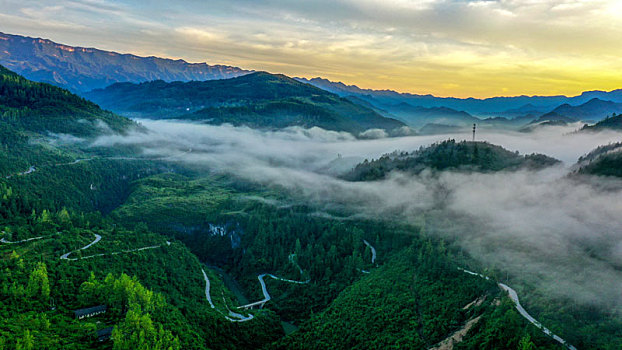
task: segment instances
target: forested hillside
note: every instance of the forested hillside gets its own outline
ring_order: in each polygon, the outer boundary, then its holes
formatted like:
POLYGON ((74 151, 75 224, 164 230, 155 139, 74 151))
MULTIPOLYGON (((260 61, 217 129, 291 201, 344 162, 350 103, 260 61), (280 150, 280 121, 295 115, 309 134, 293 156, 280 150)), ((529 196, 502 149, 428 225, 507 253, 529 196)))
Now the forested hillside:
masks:
MULTIPOLYGON (((64 209, 57 212, 29 210, 10 187, 2 187, 3 200, 0 215, 2 222, 1 265, 6 273, 2 275, 1 308, 0 343, 7 348, 28 349, 74 349, 111 348, 111 342, 98 342, 96 331, 113 326, 114 349, 137 349, 141 343, 151 349, 228 348, 233 344, 256 347, 278 336, 281 329, 269 312, 257 313, 256 317, 265 320, 234 327, 206 303, 201 263, 180 243, 167 241, 161 236, 139 228, 133 231, 125 230, 96 214, 80 214, 64 209), (107 305, 106 314, 80 320, 74 319, 73 310, 96 305, 107 305), (98 237, 102 238, 90 247, 78 250, 98 237)), ((229 292, 214 284, 215 290, 230 298, 229 292)), ((217 277, 208 271, 213 281, 217 282, 217 277)))
POLYGON ((255 312, 255 322, 236 324, 227 321, 219 310, 214 310, 206 300, 206 279, 211 280, 212 292, 224 301, 234 298, 215 273, 208 269, 182 244, 150 231, 142 224, 127 230, 102 215, 123 203, 130 192, 131 181, 156 173, 171 170, 176 166, 145 157, 126 149, 97 149, 78 143, 48 142, 49 111, 54 111, 59 126, 77 124, 80 128, 51 130, 72 132, 76 135, 90 137, 113 132, 71 117, 70 113, 96 121, 109 116, 111 121, 120 121, 117 126, 120 133, 133 124, 126 119, 100 110, 97 106, 56 87, 30 82, 5 70, 5 82, 1 98, 16 111, 20 108, 28 113, 14 113, 1 120, 2 149, 0 167, 3 173, 0 182, 0 264, 3 270, 0 303, 0 347, 8 349, 138 349, 195 349, 247 347, 257 348, 278 338, 283 332, 277 318, 268 310, 255 312), (74 317, 74 310, 105 305, 105 313, 82 319, 74 317), (17 117, 32 118, 21 122, 17 117))
POLYGON ((419 173, 425 169, 440 170, 451 169, 461 171, 468 171, 491 172, 505 170, 516 170, 522 168, 537 169, 558 164, 559 161, 542 154, 520 155, 516 152, 511 152, 499 146, 483 142, 475 142, 447 140, 410 153, 404 152, 396 152, 387 154, 376 160, 366 161, 358 165, 349 173, 345 175, 346 179, 357 181, 367 181, 385 178, 392 170, 413 173, 419 173))
POLYGON ((602 120, 592 125, 585 125, 580 131, 592 131, 615 130, 622 130, 622 114, 614 114, 609 116, 602 120))
MULTIPOLYGON (((196 178, 178 175, 164 174, 138 181, 126 203, 112 213, 114 220, 129 227, 144 221, 150 229, 180 239, 202 260, 209 263, 223 278, 227 287, 234 292, 238 305, 260 300, 262 295, 257 276, 266 273, 292 280, 310 282, 302 284, 271 280, 265 282, 272 299, 263 307, 275 311, 289 331, 293 325, 301 328, 268 348, 311 348, 332 343, 335 348, 389 348, 410 343, 414 349, 432 347, 467 327, 461 349, 479 349, 516 348, 534 343, 543 348, 561 348, 520 315, 492 282, 459 270, 472 262, 469 258, 440 240, 432 240, 418 227, 396 225, 384 222, 346 221, 314 214, 314 209, 305 205, 285 205, 297 201, 281 192, 270 191, 223 177, 196 178), (474 308, 462 309, 475 300, 486 300, 474 308), (365 242, 374 247, 374 254, 365 242)), ((558 334, 570 335, 572 343, 583 348, 605 348, 620 341, 616 336, 609 337, 608 330, 621 324, 616 316, 580 306, 568 307, 569 300, 555 300, 539 295, 522 301, 544 319, 538 319, 558 334), (599 322, 583 323, 583 317, 590 314, 601 318, 599 322), (593 336, 585 336, 593 331, 600 335, 596 343, 593 336)), ((519 278, 506 283, 518 284, 519 278)))
POLYGON ((368 129, 377 128, 391 132, 404 126, 402 122, 382 116, 370 109, 313 86, 296 81, 283 75, 275 75, 263 72, 259 72, 231 79, 199 82, 181 82, 167 83, 160 81, 138 84, 123 83, 115 84, 105 89, 95 90, 85 95, 90 99, 113 111, 129 115, 150 118, 175 118, 195 120, 215 124, 227 123, 262 128, 281 128, 289 126, 318 127, 330 130, 347 131, 357 134, 368 129))
POLYGON ((49 132, 71 134, 77 136, 89 136, 108 131, 121 132, 133 124, 130 120, 102 110, 96 105, 68 91, 48 84, 32 82, 0 66, 0 121, 28 131, 43 133, 49 132))
POLYGON ((83 209, 108 211, 122 201, 132 180, 155 172, 157 168, 153 163, 145 163, 138 159, 132 162, 115 160, 113 151, 98 152, 94 149, 84 149, 81 142, 101 135, 126 132, 138 126, 128 119, 103 110, 96 105, 67 91, 51 85, 32 82, 0 66, 0 154, 0 176, 14 184, 14 188, 23 200, 38 209, 59 210, 65 205, 83 209))
POLYGON ((279 341, 277 348, 282 349, 348 348, 357 349, 447 349, 450 344, 459 349, 527 349, 531 348, 546 349, 560 348, 535 328, 525 326, 521 317, 514 309, 512 303, 502 297, 495 283, 466 274, 448 259, 449 252, 443 247, 428 241, 414 243, 385 265, 343 291, 335 301, 324 311, 314 316, 295 333, 279 341), (467 338, 463 342, 455 341, 461 337, 467 338))
POLYGON ((576 171, 581 174, 588 174, 604 176, 622 177, 622 143, 615 143, 599 147, 579 159, 578 163, 579 169, 576 171))

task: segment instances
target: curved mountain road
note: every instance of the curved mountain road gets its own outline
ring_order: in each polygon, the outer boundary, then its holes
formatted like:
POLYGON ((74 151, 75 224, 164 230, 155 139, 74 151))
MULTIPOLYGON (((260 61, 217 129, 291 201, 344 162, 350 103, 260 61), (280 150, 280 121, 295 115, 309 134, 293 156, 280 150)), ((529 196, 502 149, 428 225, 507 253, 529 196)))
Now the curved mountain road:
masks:
MULTIPOLYGON (((264 273, 257 276, 262 289, 263 299, 249 304, 238 306, 237 309, 244 309, 256 306, 262 306, 267 302, 271 300, 271 296, 268 291, 265 281, 266 276, 284 282, 299 284, 309 284, 310 279, 303 281, 297 281, 276 276, 268 273, 264 273)), ((222 314, 225 318, 231 322, 243 322, 251 320, 255 317, 251 314, 248 316, 243 315, 230 310, 223 296, 223 300, 229 314, 225 314, 216 308, 210 294, 210 282, 208 277, 203 268, 201 269, 205 282, 205 291, 206 299, 210 305, 211 308, 215 309, 222 314)), ((290 254, 288 259, 292 264, 296 266, 302 275, 304 272, 294 260, 295 254, 290 254)))
POLYGON ((229 308, 224 297, 224 292, 223 295, 223 301, 228 312, 228 314, 226 314, 217 309, 211 297, 210 290, 211 285, 208 277, 204 269, 201 269, 205 283, 205 293, 206 299, 212 309, 214 309, 223 315, 224 318, 231 322, 243 322, 248 321, 253 319, 255 317, 252 315, 246 316, 232 311, 229 308))
MULTIPOLYGON (((565 340, 551 332, 550 330, 545 327, 525 310, 520 303, 517 292, 513 289, 505 284, 501 283, 497 283, 499 287, 503 290, 507 292, 510 298, 513 302, 518 312, 522 316, 538 328, 542 330, 545 334, 549 336, 567 348, 571 350, 578 350, 574 346, 566 342, 565 340)), ((490 280, 490 278, 481 274, 464 269, 460 268, 459 269, 468 274, 469 274, 490 280)))
POLYGON ((33 165, 31 165, 29 169, 23 172, 13 174, 5 176, 6 179, 9 179, 15 176, 22 176, 27 175, 36 171, 36 167, 33 165))
POLYGON ((70 252, 64 254, 58 259, 63 260, 70 260, 74 261, 82 258, 69 258, 69 254, 70 255, 80 250, 84 250, 87 249, 100 241, 102 237, 98 234, 94 234, 95 238, 95 240, 86 245, 85 246, 70 252))
MULTIPOLYGON (((75 261, 97 257, 111 255, 116 255, 129 253, 139 251, 159 248, 164 245, 155 245, 137 248, 133 249, 123 250, 112 252, 102 253, 85 256, 77 258, 69 258, 70 255, 79 251, 87 249, 96 244, 103 238, 99 234, 95 234, 95 239, 91 242, 83 247, 64 254, 58 259, 63 260, 75 261)), ((168 247, 171 243, 168 241, 165 242, 168 247)))
POLYGON ((214 310, 215 306, 211 298, 210 291, 210 282, 208 277, 204 269, 201 269, 206 285, 205 288, 205 292, 206 298, 210 305, 214 310))
POLYGON ((265 282, 265 276, 269 277, 273 279, 285 282, 297 284, 308 284, 310 281, 310 279, 303 281, 299 281, 287 279, 273 275, 274 274, 265 273, 258 275, 258 279, 260 283, 264 297, 262 300, 252 303, 245 305, 237 307, 239 308, 243 308, 255 305, 260 305, 265 303, 271 300, 271 297, 267 289, 265 282))
POLYGON ((63 163, 45 164, 37 166, 31 165, 27 171, 21 172, 8 175, 4 176, 7 180, 15 176, 22 176, 30 174, 35 172, 40 167, 63 166, 72 165, 77 164, 82 162, 91 161, 97 159, 124 160, 155 160, 153 161, 169 160, 181 157, 192 152, 191 148, 186 151, 182 152, 179 154, 161 157, 154 158, 140 157, 100 157, 80 158, 70 162, 63 163))
MULTIPOLYGON (((261 306, 272 299, 267 289, 265 281, 266 276, 271 278, 277 280, 290 283, 299 284, 307 284, 310 282, 310 278, 304 281, 298 281, 284 278, 273 275, 274 274, 265 273, 258 275, 258 279, 260 283, 262 289, 262 293, 264 297, 262 300, 244 305, 238 307, 238 309, 247 308, 257 306, 261 306)), ((290 254, 288 260, 298 268, 302 277, 303 271, 294 260, 295 254, 290 254)))
POLYGON ((0 243, 9 244, 17 244, 35 240, 38 240, 44 238, 44 236, 38 236, 40 237, 35 237, 18 241, 8 241, 3 237, 1 240, 0 238, 0 243))

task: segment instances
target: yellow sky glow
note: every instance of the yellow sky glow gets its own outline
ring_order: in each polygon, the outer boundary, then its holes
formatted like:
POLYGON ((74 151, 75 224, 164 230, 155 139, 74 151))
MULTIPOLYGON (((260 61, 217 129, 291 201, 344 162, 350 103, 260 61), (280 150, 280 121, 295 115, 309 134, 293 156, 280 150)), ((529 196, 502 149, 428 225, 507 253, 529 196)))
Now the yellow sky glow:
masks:
POLYGON ((362 87, 441 96, 480 97, 522 95, 576 95, 587 90, 610 90, 622 88, 622 0, 512 0, 484 1, 424 0, 325 0, 304 1, 274 0, 265 2, 213 0, 205 2, 171 2, 155 0, 147 6, 128 1, 90 0, 55 1, 49 0, 6 0, 0 7, 0 21, 3 25, 2 31, 44 37, 70 45, 89 46, 121 52, 169 57, 213 64, 226 64, 247 68, 310 78, 317 76, 362 87))

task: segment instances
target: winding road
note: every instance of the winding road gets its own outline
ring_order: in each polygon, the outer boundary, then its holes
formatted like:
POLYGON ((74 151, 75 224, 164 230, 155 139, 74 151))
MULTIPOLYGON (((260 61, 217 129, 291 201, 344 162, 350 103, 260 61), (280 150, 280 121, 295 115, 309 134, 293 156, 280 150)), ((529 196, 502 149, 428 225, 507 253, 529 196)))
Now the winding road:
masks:
MULTIPOLYGON (((86 259, 103 256, 110 255, 115 255, 129 253, 139 251, 159 248, 164 245, 155 245, 126 250, 122 250, 114 252, 95 254, 78 258, 69 258, 69 254, 70 255, 78 251, 87 249, 100 241, 102 237, 98 234, 94 234, 96 239, 85 246, 65 254, 60 257, 61 260, 67 260, 74 261, 86 259)), ((170 246, 171 243, 167 240, 165 245, 170 246)))
POLYGON ((224 291, 222 295, 222 296, 224 304, 227 309, 228 313, 228 315, 224 315, 225 319, 226 319, 231 322, 244 322, 252 320, 254 317, 254 315, 250 314, 247 316, 235 312, 230 309, 226 302, 226 300, 224 296, 224 291))
POLYGON ((21 172, 8 175, 4 176, 7 180, 15 176, 22 176, 30 174, 36 172, 38 167, 62 166, 78 164, 82 162, 91 161, 97 159, 124 160, 151 160, 156 161, 169 160, 181 157, 192 152, 192 148, 189 148, 188 150, 175 155, 166 156, 154 158, 140 157, 120 157, 116 156, 110 157, 98 157, 98 156, 87 158, 80 158, 70 162, 62 163, 48 164, 38 165, 40 166, 31 165, 27 171, 21 172))
POLYGON ((6 179, 9 179, 14 176, 22 176, 30 174, 35 172, 38 169, 36 168, 40 167, 61 166, 77 164, 81 162, 88 161, 90 161, 97 158, 93 157, 91 158, 83 158, 77 159, 71 162, 61 163, 49 164, 45 164, 37 167, 33 165, 31 165, 29 169, 26 171, 9 175, 6 176, 6 179))
POLYGON ((210 282, 208 277, 206 273, 203 268, 201 269, 205 282, 205 292, 206 298, 210 305, 214 310, 215 306, 211 298, 210 291, 210 282))
MULTIPOLYGON (((244 305, 238 307, 238 309, 244 309, 251 308, 255 306, 263 306, 267 302, 271 300, 271 296, 268 292, 265 282, 265 276, 269 277, 273 279, 285 282, 297 284, 307 284, 310 282, 310 278, 304 281, 298 281, 284 278, 273 275, 274 274, 265 273, 258 276, 264 298, 262 300, 244 305)), ((294 260, 295 254, 289 254, 288 260, 298 268, 302 277, 303 271, 300 267, 294 260)))
POLYGON ((80 250, 84 250, 87 249, 100 241, 102 237, 98 234, 94 234, 95 238, 96 239, 85 246, 73 251, 67 252, 69 253, 63 254, 60 258, 60 260, 69 260, 76 261, 74 260, 84 259, 84 257, 82 258, 69 258, 69 254, 70 255, 80 250))
MULTIPOLYGON (((35 237, 18 241, 8 241, 3 237, 1 240, 0 238, 0 243, 9 244, 17 244, 35 240, 38 240, 44 238, 44 236, 38 236, 40 237, 35 237)), ((3 232, 4 234, 4 231, 3 232)))
MULTIPOLYGON (((95 238, 92 242, 78 249, 66 253, 59 257, 60 260, 65 260, 74 261, 96 257, 108 255, 115 255, 128 253, 145 250, 158 248, 164 245, 155 245, 131 249, 105 253, 95 254, 78 258, 70 258, 69 256, 74 253, 81 250, 85 250, 98 243, 102 239, 101 235, 94 234, 95 238)), ((42 239, 50 236, 38 236, 40 237, 35 237, 18 241, 8 241, 4 237, 0 239, 0 243, 9 244, 17 244, 42 239)), ((166 241, 166 245, 170 245, 170 241, 166 241)), ((2 231, 2 234, 5 234, 5 231, 2 231)))
MULTIPOLYGON (((245 309, 252 308, 256 306, 262 307, 267 302, 271 300, 271 297, 267 289, 265 281, 266 277, 285 282, 297 284, 309 284, 310 279, 303 281, 297 281, 276 276, 268 273, 264 273, 257 276, 262 289, 262 293, 264 297, 262 300, 237 307, 237 309, 245 309)), ((216 308, 211 297, 210 290, 210 281, 204 269, 201 269, 205 282, 205 291, 206 299, 210 305, 211 308, 215 309, 223 315, 228 320, 232 322, 243 322, 251 320, 255 317, 251 313, 247 316, 235 312, 229 309, 223 294, 223 301, 229 314, 225 314, 216 308)), ((290 254, 288 260, 297 267, 302 276, 304 272, 294 260, 295 254, 290 254)))
MULTIPOLYGON (((501 283, 497 283, 499 287, 503 290, 507 292, 510 298, 513 302, 518 312, 522 316, 538 328, 542 330, 545 334, 549 336, 567 348, 571 350, 578 350, 574 346, 568 343, 563 339, 553 333, 528 313, 521 305, 516 291, 510 287, 505 284, 501 283)), ((490 280, 490 278, 481 274, 464 269, 458 268, 462 271, 469 274, 490 280)))
POLYGON ((223 315, 225 319, 231 322, 243 322, 248 321, 253 319, 255 317, 252 315, 247 316, 237 313, 236 313, 229 309, 223 292, 223 302, 226 308, 227 308, 228 314, 226 314, 221 311, 217 309, 211 297, 210 290, 211 285, 208 277, 204 269, 201 269, 205 282, 205 293, 206 299, 210 305, 211 308, 214 309, 223 315))
POLYGON ((268 292, 265 282, 265 276, 269 277, 273 279, 285 282, 297 284, 306 284, 310 282, 310 279, 303 281, 299 281, 287 279, 273 275, 274 274, 265 273, 258 275, 258 279, 260 283, 264 297, 262 300, 245 305, 239 306, 238 309, 243 309, 265 304, 267 302, 271 300, 271 296, 268 292))
POLYGON ((31 165, 29 169, 23 172, 9 175, 6 176, 6 179, 9 179, 14 176, 20 176, 27 175, 36 171, 36 167, 33 165, 31 165))

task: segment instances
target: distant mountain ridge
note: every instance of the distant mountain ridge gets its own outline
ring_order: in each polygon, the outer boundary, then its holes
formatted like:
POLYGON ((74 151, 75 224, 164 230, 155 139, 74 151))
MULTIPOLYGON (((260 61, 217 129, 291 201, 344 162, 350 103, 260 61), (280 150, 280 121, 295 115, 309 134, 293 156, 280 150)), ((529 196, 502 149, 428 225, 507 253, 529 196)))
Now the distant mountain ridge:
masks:
POLYGON ((481 120, 464 111, 460 111, 446 107, 429 107, 413 106, 407 103, 404 102, 390 107, 391 113, 410 126, 416 127, 423 126, 430 123, 441 124, 448 124, 456 126, 463 126, 480 122, 481 120))
POLYGON ((30 80, 48 83, 62 87, 78 93, 82 93, 98 88, 102 88, 117 82, 140 82, 156 80, 175 81, 208 80, 230 78, 250 73, 251 71, 235 67, 222 65, 209 65, 205 63, 189 63, 185 61, 153 57, 141 57, 130 54, 123 54, 91 48, 76 47, 56 43, 50 40, 0 33, 0 64, 30 80))
MULTIPOLYGON (((540 126, 568 125, 566 124, 582 121, 586 122, 601 121, 592 126, 585 126, 583 130, 597 130, 605 128, 600 125, 608 119, 611 115, 622 112, 622 103, 617 103, 609 101, 605 101, 595 98, 583 104, 576 106, 572 106, 568 104, 562 104, 553 110, 538 117, 532 120, 522 131, 531 131, 540 126)), ((608 125, 613 122, 607 121, 608 125)), ((615 123, 613 125, 615 129, 615 123)))
POLYGON ((561 95, 553 96, 531 96, 495 97, 481 99, 471 98, 437 97, 429 94, 423 95, 397 92, 392 90, 381 90, 363 89, 353 85, 347 85, 340 82, 333 82, 319 77, 310 79, 302 78, 295 78, 300 81, 306 82, 341 96, 356 96, 382 108, 387 105, 394 105, 404 102, 415 106, 428 107, 444 107, 464 111, 476 116, 507 115, 517 115, 521 112, 541 112, 549 111, 565 103, 572 105, 579 105, 585 103, 594 98, 618 103, 622 103, 622 89, 614 90, 609 92, 603 91, 587 91, 577 96, 570 97, 561 95))
POLYGON ((235 125, 245 125, 250 127, 276 129, 290 126, 319 127, 330 130, 351 132, 356 135, 370 129, 384 129, 388 134, 404 132, 405 124, 397 120, 384 117, 373 110, 332 93, 308 84, 297 81, 284 75, 256 72, 231 79, 167 83, 163 81, 156 81, 137 84, 129 83, 117 83, 106 88, 92 91, 85 96, 106 108, 128 116, 159 119, 168 119, 173 118, 195 120, 213 124, 229 123, 235 125))
MULTIPOLYGON (((120 82, 137 83, 158 80, 167 82, 178 81, 200 81, 232 78, 253 72, 252 71, 225 65, 209 65, 205 63, 189 63, 185 61, 154 57, 140 57, 135 55, 59 44, 47 39, 36 38, 0 33, 0 64, 30 80, 49 83, 80 94, 120 82)), ((595 99, 617 103, 622 103, 622 89, 610 91, 587 91, 575 97, 560 96, 529 96, 495 97, 483 99, 470 98, 438 97, 428 94, 418 94, 402 93, 390 90, 379 90, 365 89, 321 78, 294 78, 301 82, 307 83, 349 99, 365 107, 373 109, 386 117, 394 117, 392 107, 404 103, 415 107, 430 108, 445 108, 467 113, 474 117, 520 117, 528 114, 537 116, 551 111, 561 105, 577 106, 595 99)), ((428 122, 444 122, 441 120, 432 120, 428 122)))
POLYGON ((610 101, 604 101, 598 98, 594 98, 585 103, 577 106, 573 106, 569 104, 563 104, 554 109, 551 113, 553 113, 578 120, 600 120, 609 116, 613 113, 622 113, 622 103, 617 103, 610 101))

